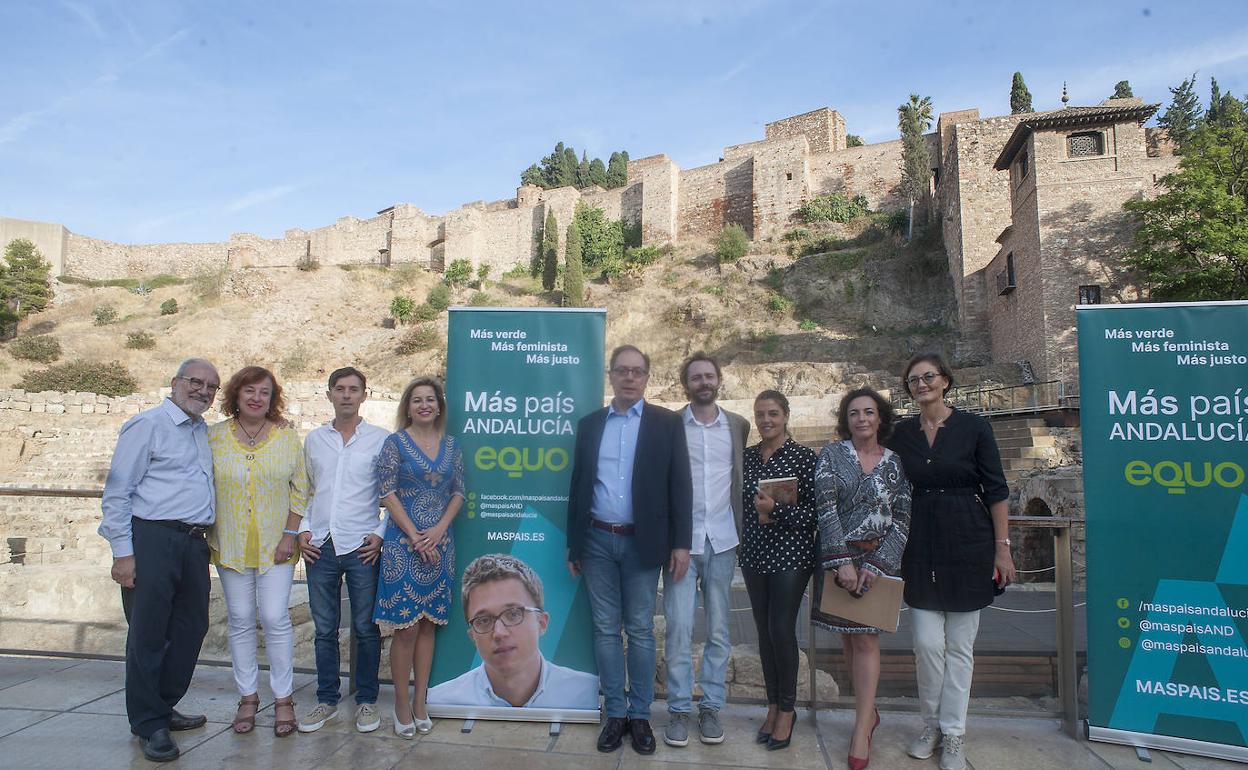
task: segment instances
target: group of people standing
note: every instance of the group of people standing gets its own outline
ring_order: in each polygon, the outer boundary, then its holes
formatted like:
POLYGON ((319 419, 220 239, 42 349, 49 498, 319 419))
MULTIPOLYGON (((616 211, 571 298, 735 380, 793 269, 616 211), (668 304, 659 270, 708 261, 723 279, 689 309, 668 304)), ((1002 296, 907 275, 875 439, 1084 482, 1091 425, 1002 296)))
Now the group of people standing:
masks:
MULTIPOLYGON (((649 723, 657 658, 653 625, 662 577, 668 719, 662 738, 670 746, 687 746, 694 716, 692 642, 697 595, 705 608, 707 637, 700 668, 697 730, 703 743, 722 743, 733 573, 740 566, 756 622, 768 708, 756 740, 772 751, 789 747, 794 727, 798 658, 796 622, 805 589, 816 570, 833 571, 838 588, 860 597, 883 575, 903 576, 913 624, 923 729, 908 751, 924 759, 943 746, 941 768, 963 768, 963 738, 979 611, 1014 578, 1000 458, 987 422, 944 403, 954 376, 936 354, 915 356, 903 371, 903 386, 919 405, 920 415, 896 422, 889 402, 871 389, 852 390, 839 404, 839 438, 817 454, 791 439, 787 398, 773 389, 756 396, 753 416, 760 443, 747 447, 748 422, 717 405, 723 370, 712 356, 694 353, 679 370, 689 404, 679 413, 645 402, 650 358, 634 345, 622 345, 609 358, 610 403, 578 422, 567 518, 567 566, 588 588, 604 718, 597 749, 615 751, 627 736, 638 753, 653 753, 656 742, 649 723), (763 481, 796 479, 791 499, 772 497, 763 481)), ((462 456, 455 438, 445 433, 446 398, 437 378, 417 378, 400 398, 395 433, 367 423, 358 413, 368 394, 365 375, 350 366, 330 374, 327 395, 336 415, 302 442, 284 417, 282 391, 271 371, 249 365, 222 384, 211 362, 189 358, 172 378, 170 398, 123 425, 105 488, 100 532, 110 543, 130 627, 126 653, 127 713, 148 759, 167 762, 180 754, 170 732, 198 727, 206 720, 174 710, 189 685, 208 622, 209 563, 215 564, 226 602, 233 675, 240 697, 232 729, 252 732, 259 707, 257 621, 263 626, 277 737, 316 730, 338 716, 340 593, 345 580, 358 653, 355 724, 362 733, 377 729, 381 627, 392 630, 393 731, 406 738, 433 728, 425 704, 437 625, 446 624, 457 574, 451 524, 465 499, 462 456), (288 607, 295 562, 305 559, 318 674, 317 706, 297 720, 293 694, 293 634, 288 607), (225 420, 208 427, 202 417, 220 389, 225 420)), ((483 655, 483 684, 499 702, 522 706, 540 700, 544 681, 579 679, 542 659, 535 640, 547 628, 540 581, 524 563, 493 554, 467 567, 462 592, 469 634, 483 655), (506 651, 522 650, 536 665, 503 682, 508 655, 490 656, 488 638, 507 638, 506 651)), ((865 769, 878 716, 874 701, 880 666, 879 630, 815 612, 816 622, 841 634, 857 703, 848 764, 865 769)))
MULTIPOLYGON (((902 576, 913 625, 923 731, 908 747, 909 755, 925 760, 941 748, 941 770, 965 768, 963 744, 979 612, 1016 577, 1008 539, 1007 492, 997 445, 987 421, 945 403, 954 376, 939 354, 921 354, 910 360, 902 373, 902 387, 916 402, 920 414, 898 421, 888 400, 869 387, 851 391, 839 402, 837 428, 840 439, 816 453, 791 438, 789 400, 775 389, 755 397, 753 419, 760 442, 747 448, 748 422, 717 405, 723 372, 714 357, 696 352, 682 364, 679 377, 690 402, 678 413, 644 402, 651 361, 639 348, 626 344, 612 351, 609 367, 611 402, 578 424, 568 516, 568 561, 571 574, 584 576, 590 599, 605 718, 597 749, 615 751, 627 735, 638 753, 651 754, 657 745, 649 720, 655 670, 653 620, 662 576, 668 718, 662 737, 669 746, 687 746, 693 717, 691 648, 696 596, 701 593, 708 633, 700 667, 697 729, 704 744, 724 741, 719 712, 725 701, 733 570, 739 565, 751 602, 768 707, 755 739, 771 751, 789 747, 794 727, 799 655, 796 632, 799 609, 812 574, 830 570, 839 589, 861 598, 881 576, 902 576), (796 493, 775 495, 781 479, 796 493)), ((879 630, 813 610, 815 623, 840 634, 855 694, 856 716, 847 762, 855 770, 868 767, 872 735, 881 720, 874 704, 880 669, 879 630)), ((822 582, 816 579, 811 606, 818 607, 822 582)))
POLYGON ((382 724, 377 708, 382 626, 394 631, 390 651, 391 678, 395 683, 394 732, 407 738, 433 728, 424 705, 433 652, 434 627, 446 623, 456 566, 450 525, 464 499, 462 459, 454 439, 443 432, 446 408, 443 386, 435 378, 419 378, 407 386, 399 406, 395 433, 366 422, 358 412, 368 393, 365 374, 349 366, 329 376, 327 395, 336 416, 302 441, 283 415, 284 398, 276 377, 264 367, 245 366, 223 385, 211 362, 189 358, 171 380, 171 397, 123 425, 105 486, 100 534, 109 540, 114 557, 112 577, 120 584, 130 628, 126 652, 127 713, 148 759, 168 762, 181 753, 170 733, 204 725, 205 717, 181 715, 174 708, 188 688, 208 624, 209 563, 215 566, 226 604, 233 677, 240 697, 231 727, 238 734, 253 732, 259 707, 257 620, 263 629, 277 737, 316 730, 337 717, 340 694, 339 630, 341 585, 346 582, 357 651, 355 726, 368 733, 382 724), (316 631, 317 705, 301 719, 296 717, 293 695, 294 637, 288 606, 296 561, 305 559, 310 608, 316 631), (220 390, 224 420, 208 427, 202 417, 220 390))

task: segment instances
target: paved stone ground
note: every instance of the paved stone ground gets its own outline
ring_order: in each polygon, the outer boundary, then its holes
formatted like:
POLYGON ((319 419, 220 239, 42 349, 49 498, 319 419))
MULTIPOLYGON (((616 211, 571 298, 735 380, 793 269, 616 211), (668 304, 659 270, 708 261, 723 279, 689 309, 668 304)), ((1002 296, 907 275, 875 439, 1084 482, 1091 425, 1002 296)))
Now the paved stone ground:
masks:
MULTIPOLYGON (((768 752, 751 741, 762 714, 762 707, 730 704, 723 714, 728 740, 717 746, 705 746, 694 740, 683 750, 661 745, 653 757, 640 757, 627 746, 609 756, 595 752, 596 725, 564 725, 559 736, 551 736, 548 724, 480 722, 469 732, 461 732, 461 720, 438 720, 432 733, 409 742, 393 735, 387 715, 380 730, 366 735, 357 734, 347 713, 315 734, 273 738, 272 698, 261 685, 262 706, 255 733, 239 737, 228 730, 236 699, 229 668, 202 665, 182 706, 183 712, 207 714, 208 726, 177 735, 184 754, 172 768, 346 768, 364 770, 443 765, 461 769, 486 767, 497 770, 660 768, 699 770, 706 768, 844 768, 852 713, 843 709, 821 710, 814 725, 810 713, 802 710, 792 746, 786 751, 768 752)), ((122 664, 116 661, 0 656, 0 766, 11 768, 122 768, 155 767, 144 760, 125 719, 122 664)), ((967 755, 974 770, 1173 770, 1209 770, 1242 767, 1228 762, 1153 751, 1151 765, 1140 762, 1131 748, 1071 740, 1053 720, 972 716, 967 755)), ((914 714, 886 713, 876 735, 871 767, 877 770, 926 770, 936 767, 936 759, 922 762, 905 757, 904 745, 919 728, 914 714)), ((296 674, 298 713, 304 713, 314 702, 315 678, 306 674, 296 674)), ((388 686, 383 688, 380 708, 385 716, 393 705, 388 686)), ((662 701, 655 703, 656 733, 665 721, 662 701)))

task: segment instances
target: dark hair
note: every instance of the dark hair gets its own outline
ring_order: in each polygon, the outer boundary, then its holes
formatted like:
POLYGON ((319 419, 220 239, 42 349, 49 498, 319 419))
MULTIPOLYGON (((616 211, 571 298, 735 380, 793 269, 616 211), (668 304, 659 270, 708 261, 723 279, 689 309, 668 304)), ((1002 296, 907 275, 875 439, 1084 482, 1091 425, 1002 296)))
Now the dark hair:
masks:
POLYGON ((626 344, 615 347, 610 356, 608 369, 614 368, 618 356, 626 352, 635 352, 643 358, 645 368, 649 371, 651 364, 650 357, 635 346, 630 344, 626 344))
POLYGON ((955 386, 955 381, 951 370, 941 355, 934 352, 926 352, 915 355, 908 361, 901 374, 902 385, 907 395, 913 396, 907 378, 911 370, 917 365, 924 362, 929 363, 936 367, 940 375, 946 379, 948 384, 942 396, 955 386))
POLYGON ((714 368, 717 378, 722 378, 722 373, 720 365, 716 359, 703 351, 696 351, 685 359, 680 368, 680 380, 683 386, 688 386, 688 371, 692 364, 700 361, 709 362, 714 368))
MULTIPOLYGON (((755 399, 755 405, 758 401, 765 400, 770 400, 776 402, 781 408, 787 420, 790 415, 790 407, 788 399, 781 392, 771 389, 760 392, 755 399)), ((786 424, 785 432, 787 436, 792 434, 786 424)))
POLYGON ((873 389, 868 387, 863 387, 851 391, 842 398, 838 407, 837 416, 837 432, 841 439, 848 439, 852 436, 849 427, 848 414, 849 406, 851 402, 861 397, 870 397, 875 401, 879 415, 880 421, 876 439, 882 444, 887 441, 892 434, 895 418, 895 414, 891 404, 883 396, 873 389))
POLYGON ((427 386, 433 389, 438 405, 439 412, 435 420, 435 426, 440 431, 444 430, 447 416, 447 405, 442 384, 438 378, 430 376, 423 376, 415 379, 407 385, 401 396, 397 410, 396 425, 396 431, 402 431, 412 424, 412 420, 410 416, 409 403, 414 390, 421 386, 427 386))
POLYGON ((361 389, 366 389, 367 385, 365 375, 354 367, 348 366, 334 370, 329 376, 328 381, 328 390, 333 390, 337 381, 345 377, 354 376, 360 378, 361 389))
POLYGON ((266 379, 270 381, 272 388, 270 404, 265 417, 279 425, 285 424, 282 412, 284 405, 283 392, 275 377, 268 369, 258 366, 246 366, 231 376, 229 380, 222 390, 221 401, 221 412, 228 417, 237 417, 240 411, 238 403, 239 393, 243 387, 256 384, 266 379))

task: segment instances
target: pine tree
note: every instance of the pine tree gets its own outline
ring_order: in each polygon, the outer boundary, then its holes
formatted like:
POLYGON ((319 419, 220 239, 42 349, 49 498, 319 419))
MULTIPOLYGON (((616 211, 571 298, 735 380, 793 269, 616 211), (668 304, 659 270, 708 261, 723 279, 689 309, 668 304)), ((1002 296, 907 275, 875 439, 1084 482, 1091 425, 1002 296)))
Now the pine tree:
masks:
POLYGON ((584 270, 582 257, 581 236, 575 218, 568 228, 566 235, 566 243, 564 285, 564 296, 566 305, 572 307, 581 307, 584 303, 584 270))
POLYGON ((1195 73, 1191 78, 1184 81, 1178 86, 1169 89, 1173 96, 1172 103, 1158 119, 1158 126, 1167 130, 1170 140, 1175 143, 1178 153, 1182 153, 1184 144, 1190 139, 1202 118, 1202 111, 1194 90, 1195 82, 1195 73))
POLYGON ((554 290, 557 274, 558 244, 558 227, 553 211, 548 210, 544 228, 542 251, 542 283, 544 290, 549 291, 554 290))
POLYGON ((46 308, 52 297, 50 278, 51 266, 43 257, 32 241, 21 238, 10 241, 5 250, 5 259, 7 263, 7 270, 0 285, 0 300, 8 304, 19 319, 46 308))
POLYGON ((577 189, 583 189, 587 187, 591 184, 590 177, 590 166, 586 151, 582 150, 582 155, 577 167, 576 183, 577 189))
POLYGON ((534 185, 546 187, 546 179, 540 167, 536 164, 531 164, 521 175, 521 185, 534 185))
POLYGON ((931 98, 911 94, 908 101, 898 107, 899 127, 903 144, 901 189, 909 201, 909 223, 907 239, 913 238, 913 211, 915 202, 928 194, 931 176, 930 158, 924 134, 931 125, 933 110, 931 98))
POLYGON ((589 174, 590 184, 596 185, 605 189, 609 187, 607 167, 600 158, 594 158, 589 165, 589 174))
POLYGON ((1028 113, 1033 111, 1031 94, 1024 82, 1021 72, 1015 72, 1013 76, 1010 97, 1011 114, 1028 113))
POLYGON ((1129 98, 1134 96, 1128 80, 1123 80, 1116 83, 1113 95, 1110 97, 1114 99, 1129 98))

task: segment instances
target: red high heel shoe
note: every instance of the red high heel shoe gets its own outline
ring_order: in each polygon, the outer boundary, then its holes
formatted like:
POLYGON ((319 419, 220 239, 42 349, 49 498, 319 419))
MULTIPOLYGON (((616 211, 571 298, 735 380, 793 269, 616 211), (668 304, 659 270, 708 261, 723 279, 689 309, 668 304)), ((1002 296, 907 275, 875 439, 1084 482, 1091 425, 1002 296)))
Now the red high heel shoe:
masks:
POLYGON ((852 754, 847 756, 849 770, 865 770, 868 766, 871 741, 875 730, 879 725, 881 720, 879 712, 877 707, 875 714, 875 720, 868 737, 868 756, 864 758, 854 757, 852 754))

